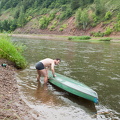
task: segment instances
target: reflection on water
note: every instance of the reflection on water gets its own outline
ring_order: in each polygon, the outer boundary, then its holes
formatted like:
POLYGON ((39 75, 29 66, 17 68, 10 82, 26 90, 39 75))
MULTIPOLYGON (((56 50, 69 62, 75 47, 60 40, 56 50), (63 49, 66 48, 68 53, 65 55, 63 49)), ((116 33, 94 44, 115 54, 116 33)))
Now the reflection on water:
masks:
POLYGON ((21 70, 17 76, 18 78, 19 87, 22 92, 23 95, 31 107, 40 112, 40 114, 42 114, 41 118, 47 120, 49 119, 56 120, 62 119, 65 120, 68 118, 71 120, 79 120, 80 118, 84 120, 85 119, 91 119, 90 115, 91 116, 95 114, 96 114, 96 109, 94 103, 90 101, 84 99, 70 94, 54 86, 49 83, 46 86, 44 83, 42 77, 41 81, 37 81, 36 78, 36 73, 35 69, 29 69, 29 68, 22 71, 21 70))
POLYGON ((24 43, 28 48, 25 52, 25 56, 28 61, 30 66, 24 70, 18 73, 18 80, 20 89, 22 93, 25 98, 29 103, 31 107, 38 111, 42 115, 41 119, 45 120, 50 119, 55 120, 59 120, 63 119, 64 120, 68 119, 73 120, 86 120, 90 119, 107 120, 114 119, 118 120, 120 117, 120 92, 119 88, 120 82, 120 73, 119 75, 120 67, 120 44, 112 43, 108 42, 92 43, 85 42, 81 43, 73 42, 53 41, 47 40, 37 40, 29 39, 13 38, 13 42, 19 41, 24 43), (60 65, 56 67, 56 72, 72 78, 76 80, 80 81, 84 83, 93 89, 98 93, 99 99, 99 105, 95 105, 89 101, 72 95, 55 87, 50 84, 46 86, 43 85, 43 79, 39 82, 36 81, 36 71, 34 67, 35 63, 42 59, 47 57, 54 58, 59 57, 63 60, 60 65), (96 117, 97 114, 97 119, 96 117))

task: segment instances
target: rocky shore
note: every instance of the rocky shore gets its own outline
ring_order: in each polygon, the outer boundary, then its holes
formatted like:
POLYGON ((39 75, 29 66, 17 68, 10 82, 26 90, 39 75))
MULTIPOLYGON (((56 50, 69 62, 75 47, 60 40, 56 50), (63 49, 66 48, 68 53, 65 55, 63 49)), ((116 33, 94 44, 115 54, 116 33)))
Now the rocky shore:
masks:
POLYGON ((25 102, 21 99, 18 88, 17 84, 17 80, 16 79, 15 74, 17 70, 18 69, 14 68, 13 63, 11 63, 11 62, 4 59, 0 59, 0 120, 36 120, 35 116, 36 117, 39 115, 35 114, 33 116, 33 110, 28 107, 30 106, 27 106, 25 102), (1 65, 2 64, 5 63, 6 65, 6 67, 1 65))

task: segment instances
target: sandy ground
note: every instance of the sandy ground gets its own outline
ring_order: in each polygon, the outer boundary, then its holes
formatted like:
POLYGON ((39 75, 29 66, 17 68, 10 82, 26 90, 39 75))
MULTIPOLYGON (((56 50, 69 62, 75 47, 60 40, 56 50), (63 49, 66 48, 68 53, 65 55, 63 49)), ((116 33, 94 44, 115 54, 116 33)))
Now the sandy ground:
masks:
POLYGON ((37 118, 39 115, 33 112, 36 112, 34 111, 28 107, 25 103, 21 98, 19 92, 18 86, 17 85, 17 81, 15 76, 16 70, 12 64, 12 63, 6 60, 2 59, 0 59, 0 120, 37 120, 37 118), (6 63, 7 65, 6 67, 2 67, 1 65, 2 63, 6 63), (34 113, 34 116, 33 114, 34 113))

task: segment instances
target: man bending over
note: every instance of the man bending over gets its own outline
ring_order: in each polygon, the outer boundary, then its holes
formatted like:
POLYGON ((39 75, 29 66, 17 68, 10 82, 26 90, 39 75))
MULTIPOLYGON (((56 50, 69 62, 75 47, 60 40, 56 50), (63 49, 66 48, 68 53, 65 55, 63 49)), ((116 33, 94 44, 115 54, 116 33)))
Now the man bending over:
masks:
POLYGON ((53 59, 47 58, 42 60, 37 63, 36 62, 37 75, 38 73, 37 78, 37 80, 40 80, 41 75, 45 76, 44 77, 44 83, 47 83, 48 81, 48 68, 50 68, 52 72, 54 78, 56 76, 55 73, 54 66, 59 64, 61 61, 59 58, 53 59))

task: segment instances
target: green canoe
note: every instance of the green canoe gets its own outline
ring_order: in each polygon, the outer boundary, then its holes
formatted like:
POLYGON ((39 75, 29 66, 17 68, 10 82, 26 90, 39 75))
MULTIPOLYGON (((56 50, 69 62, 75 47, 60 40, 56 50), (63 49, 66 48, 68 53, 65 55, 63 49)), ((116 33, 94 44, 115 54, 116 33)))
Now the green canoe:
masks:
POLYGON ((93 103, 98 103, 98 96, 96 92, 89 87, 82 83, 70 78, 57 73, 56 72, 56 77, 53 77, 52 73, 50 71, 49 73, 49 82, 54 85, 68 92, 78 96, 89 100, 95 102, 93 103))

